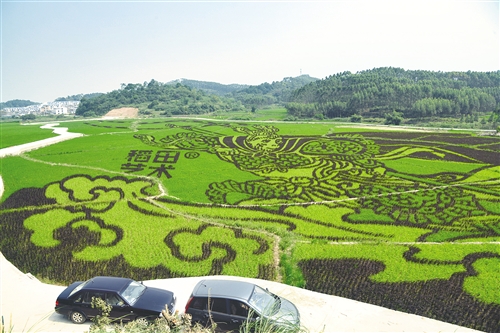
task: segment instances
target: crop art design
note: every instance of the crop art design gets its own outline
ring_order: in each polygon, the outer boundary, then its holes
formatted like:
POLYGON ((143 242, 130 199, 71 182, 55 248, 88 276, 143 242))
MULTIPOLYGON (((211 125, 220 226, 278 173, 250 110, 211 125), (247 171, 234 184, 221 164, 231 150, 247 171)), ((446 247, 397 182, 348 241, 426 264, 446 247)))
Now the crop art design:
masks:
MULTIPOLYGON (((281 206, 281 211, 299 214, 310 204, 320 204, 332 209, 331 214, 316 214, 314 218, 332 224, 333 210, 342 210, 345 214, 336 217, 339 223, 348 223, 353 230, 359 230, 358 224, 376 224, 419 228, 413 241, 422 241, 429 237, 440 241, 500 235, 500 220, 487 217, 499 213, 495 207, 500 198, 498 194, 499 183, 494 180, 500 173, 499 166, 488 167, 484 162, 475 174, 463 166, 469 172, 433 172, 434 164, 443 167, 443 163, 458 161, 464 166, 466 162, 479 164, 480 160, 464 157, 458 153, 435 146, 394 144, 392 149, 382 148, 373 140, 359 134, 343 134, 318 137, 280 136, 279 129, 271 125, 223 125, 199 122, 197 126, 178 126, 170 123, 166 126, 176 132, 157 139, 152 135, 138 134, 134 137, 151 147, 172 151, 194 151, 215 154, 220 160, 232 164, 240 170, 259 176, 259 180, 239 181, 230 178, 224 181, 211 183, 205 193, 212 203, 246 206, 281 206), (420 170, 412 170, 414 161, 422 161, 422 155, 430 163, 421 166, 429 171, 423 176, 420 170), (233 130, 234 136, 222 135, 218 130, 223 127, 233 130)), ((323 233, 311 236, 338 239, 323 233)))
MULTIPOLYGON (((498 287, 488 279, 500 280, 500 251, 497 243, 500 238, 500 171, 498 153, 490 149, 488 140, 482 140, 487 149, 470 149, 481 142, 477 139, 468 146, 464 135, 459 139, 452 135, 388 133, 336 134, 320 136, 282 136, 274 125, 223 125, 200 121, 192 126, 166 125, 169 129, 167 136, 139 135, 134 136, 150 147, 175 151, 193 151, 215 155, 220 160, 259 178, 245 181, 233 179, 229 173, 227 179, 209 184, 205 192, 210 201, 216 204, 240 207, 244 209, 267 209, 276 211, 284 218, 288 216, 289 230, 311 241, 297 243, 294 248, 294 259, 302 270, 306 285, 310 289, 343 296, 463 324, 476 321, 468 312, 470 306, 493 317, 500 313, 498 287), (447 307, 459 314, 460 320, 450 318, 447 307), (407 291, 418 296, 418 300, 404 295, 407 291), (360 274, 355 279, 352 275, 353 271, 360 274), (441 290, 449 291, 445 298, 441 290)), ((483 328, 498 325, 495 320, 473 324, 483 328)))
POLYGON ((210 225, 196 218, 196 209, 191 208, 192 214, 185 210, 190 210, 177 203, 169 203, 169 208, 160 207, 155 201, 156 187, 152 181, 142 178, 128 179, 121 177, 75 175, 48 185, 41 191, 36 191, 38 198, 27 216, 14 210, 4 216, 11 224, 2 226, 4 231, 13 236, 19 231, 28 237, 13 237, 11 250, 34 251, 24 261, 33 273, 49 274, 55 267, 59 267, 61 258, 67 259, 67 266, 58 271, 56 278, 72 279, 71 274, 86 277, 98 274, 117 275, 129 274, 151 278, 157 275, 164 277, 218 274, 229 274, 268 278, 272 277, 273 269, 268 267, 272 264, 271 240, 264 236, 234 228, 210 225), (246 257, 249 253, 253 254, 251 260, 246 257), (119 264, 115 268, 111 263, 119 264))

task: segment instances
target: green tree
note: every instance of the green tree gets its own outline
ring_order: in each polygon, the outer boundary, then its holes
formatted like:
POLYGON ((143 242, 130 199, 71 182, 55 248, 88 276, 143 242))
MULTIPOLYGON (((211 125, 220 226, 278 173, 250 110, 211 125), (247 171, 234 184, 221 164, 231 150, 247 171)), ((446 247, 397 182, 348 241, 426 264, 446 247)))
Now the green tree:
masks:
POLYGON ((359 114, 355 114, 350 117, 350 121, 354 123, 360 123, 362 120, 362 116, 358 115, 359 114))
POLYGON ((86 118, 96 117, 96 113, 92 111, 88 111, 86 112, 82 115, 86 118))
POLYGON ((395 110, 391 113, 387 113, 385 116, 385 124, 388 125, 400 125, 403 119, 402 113, 398 112, 396 112, 395 110))
POLYGON ((31 114, 22 115, 21 118, 23 121, 34 120, 36 119, 36 116, 35 115, 30 113, 31 114))

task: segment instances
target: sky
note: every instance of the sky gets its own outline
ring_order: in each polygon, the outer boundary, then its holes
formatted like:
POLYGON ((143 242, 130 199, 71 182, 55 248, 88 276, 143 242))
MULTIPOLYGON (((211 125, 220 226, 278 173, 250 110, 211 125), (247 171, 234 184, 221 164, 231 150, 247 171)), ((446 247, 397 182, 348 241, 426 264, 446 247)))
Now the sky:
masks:
POLYGON ((320 79, 345 71, 356 72, 381 67, 397 67, 409 70, 454 71, 500 71, 499 0, 491 1, 431 0, 265 1, 201 1, 27 0, 1 0, 1 101, 20 99, 43 102, 81 93, 106 92, 119 89, 122 83, 141 83, 152 80, 167 82, 181 78, 230 84, 234 83, 256 85, 306 74, 320 79))

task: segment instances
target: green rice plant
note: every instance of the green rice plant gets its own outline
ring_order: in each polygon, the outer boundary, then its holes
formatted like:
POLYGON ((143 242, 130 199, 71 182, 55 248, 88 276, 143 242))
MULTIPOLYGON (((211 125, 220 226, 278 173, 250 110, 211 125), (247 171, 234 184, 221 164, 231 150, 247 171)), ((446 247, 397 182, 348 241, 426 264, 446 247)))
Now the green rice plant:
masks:
POLYGON ((102 170, 119 171, 122 163, 126 163, 128 149, 134 149, 134 141, 130 140, 131 134, 118 134, 114 135, 106 135, 106 138, 97 135, 80 137, 54 145, 49 146, 32 151, 28 155, 32 158, 48 162, 73 165, 94 167, 102 170))
MULTIPOLYGON (((306 221, 297 219, 295 232, 305 236, 325 238, 333 240, 384 241, 395 241, 404 242, 413 241, 422 235, 431 231, 430 229, 415 228, 398 225, 371 224, 357 223, 355 224, 345 221, 345 217, 355 212, 352 208, 334 207, 329 207, 325 205, 312 205, 310 206, 290 206, 286 211, 306 218, 306 221)), ((371 210, 360 209, 360 213, 356 215, 357 217, 356 222, 376 222, 389 224, 393 220, 385 216, 377 214, 371 210)))
POLYGON ((23 125, 18 122, 6 122, 2 121, 0 124, 0 149, 14 146, 36 141, 57 136, 51 129, 41 129, 42 124, 37 124, 23 125))
POLYGON ((401 172, 410 173, 416 175, 425 175, 436 174, 444 172, 449 173, 461 173, 465 174, 488 165, 487 164, 475 163, 451 162, 449 161, 433 160, 421 159, 408 157, 394 160, 388 160, 383 163, 390 168, 401 172))
POLYGON ((478 274, 465 278, 463 287, 465 291, 484 302, 491 304, 500 304, 500 288, 498 288, 498 282, 500 278, 500 270, 498 269, 500 266, 500 255, 496 257, 484 258, 475 261, 472 265, 472 267, 478 274))
POLYGON ((68 177, 63 182, 49 186, 45 189, 45 195, 56 203, 54 207, 32 215, 24 219, 24 227, 31 231, 30 242, 40 247, 56 249, 64 245, 64 234, 85 231, 79 238, 80 244, 72 250, 72 255, 76 260, 102 262, 121 257, 132 266, 140 268, 151 268, 161 265, 178 274, 187 275, 228 274, 257 277, 262 269, 273 264, 272 239, 260 233, 243 232, 239 230, 204 224, 201 219, 193 219, 193 213, 187 215, 173 210, 167 211, 145 200, 138 200, 148 194, 146 190, 153 184, 142 179, 128 180, 122 177, 94 177, 82 176, 68 177))
POLYGON ((451 243, 431 244, 420 243, 414 246, 420 251, 413 255, 414 258, 423 261, 439 263, 440 262, 444 263, 449 262, 461 262, 468 256, 475 253, 488 253, 500 255, 500 249, 498 244, 486 242, 484 238, 485 242, 481 244, 473 243, 461 243, 455 242, 451 243))
POLYGON ((328 245, 298 243, 295 248, 294 255, 296 261, 315 259, 364 259, 383 263, 385 268, 384 270, 372 276, 371 279, 377 282, 425 281, 433 279, 449 279, 453 274, 465 271, 465 268, 459 263, 451 263, 447 265, 441 265, 432 263, 424 264, 417 262, 409 261, 405 259, 405 253, 409 251, 408 245, 400 245, 388 243, 372 244, 355 243, 347 244, 326 244, 328 245))
POLYGON ((484 168, 484 169, 477 172, 472 175, 465 180, 462 181, 464 182, 470 183, 485 182, 491 182, 491 180, 498 180, 500 176, 500 166, 496 165, 488 168, 484 168))
POLYGON ((74 121, 60 122, 60 127, 67 127, 69 132, 80 133, 87 135, 96 135, 108 133, 112 133, 129 132, 133 130, 133 126, 138 120, 131 120, 125 119, 123 120, 84 120, 74 121))
POLYGON ((283 120, 287 115, 287 110, 284 108, 272 108, 274 109, 257 110, 255 113, 255 120, 261 121, 276 120, 283 120))
POLYGON ((2 178, 4 185, 4 193, 1 198, 2 203, 16 191, 27 188, 42 188, 47 184, 75 174, 85 173, 94 176, 101 175, 105 172, 101 170, 95 170, 87 168, 82 168, 77 165, 67 166, 62 166, 54 164, 42 163, 37 162, 16 156, 6 157, 1 159, 2 167, 2 178))

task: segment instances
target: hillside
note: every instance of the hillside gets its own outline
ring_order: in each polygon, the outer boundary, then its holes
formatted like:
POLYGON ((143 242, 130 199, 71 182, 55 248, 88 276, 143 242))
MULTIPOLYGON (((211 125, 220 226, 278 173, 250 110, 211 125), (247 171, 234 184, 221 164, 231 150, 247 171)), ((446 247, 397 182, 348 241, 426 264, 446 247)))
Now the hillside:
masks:
POLYGON ((235 111, 243 109, 241 103, 229 98, 212 95, 207 95, 203 91, 194 89, 188 86, 178 83, 174 85, 151 80, 149 83, 139 84, 122 84, 122 88, 93 98, 83 98, 75 114, 86 116, 100 116, 105 114, 112 109, 120 107, 137 107, 144 114, 152 113, 154 111, 158 111, 165 115, 202 114, 218 111, 235 111))
POLYGON ((271 84, 266 82, 258 85, 252 85, 234 84, 226 85, 214 82, 201 81, 182 79, 171 81, 166 84, 178 84, 178 83, 204 92, 208 94, 213 94, 221 96, 231 97, 241 102, 247 108, 259 108, 270 105, 277 104, 282 104, 287 102, 294 91, 319 79, 306 75, 302 75, 297 77, 286 77, 280 81, 273 81, 271 84))
POLYGON ((233 92, 245 89, 250 85, 238 84, 231 84, 227 85, 219 83, 206 81, 201 81, 186 79, 177 79, 166 83, 168 84, 175 85, 179 83, 186 86, 202 91, 208 94, 212 94, 220 96, 224 96, 233 92))
POLYGON ((389 67, 363 71, 355 73, 347 72, 339 73, 308 84, 294 92, 291 97, 287 109, 290 115, 298 117, 314 117, 320 115, 327 118, 344 117, 358 114, 364 117, 380 117, 395 110, 402 113, 405 118, 440 117, 461 117, 481 113, 485 113, 497 110, 500 103, 500 71, 492 72, 436 72, 420 70, 407 70, 389 67))
POLYGON ((23 100, 15 99, 17 100, 12 100, 0 103, 0 109, 6 108, 23 107, 29 106, 32 105, 40 104, 40 103, 29 101, 31 100, 23 100))
POLYGON ((164 83, 152 80, 143 84, 122 84, 121 89, 105 94, 88 96, 82 96, 80 105, 76 111, 76 115, 103 115, 113 108, 122 107, 137 107, 142 110, 143 114, 155 111, 159 111, 164 115, 204 114, 219 111, 241 111, 245 108, 254 110, 264 106, 287 102, 293 91, 309 83, 318 80, 307 75, 303 75, 295 78, 288 77, 279 82, 265 83, 255 86, 235 84, 228 85, 212 82, 181 79, 164 83))
POLYGON ((316 78, 311 77, 308 75, 303 75, 296 77, 287 77, 280 81, 275 81, 271 83, 264 83, 254 86, 250 86, 244 89, 233 92, 232 96, 243 103, 247 107, 259 108, 268 105, 285 103, 289 101, 290 97, 294 91, 310 83, 319 80, 316 78))

